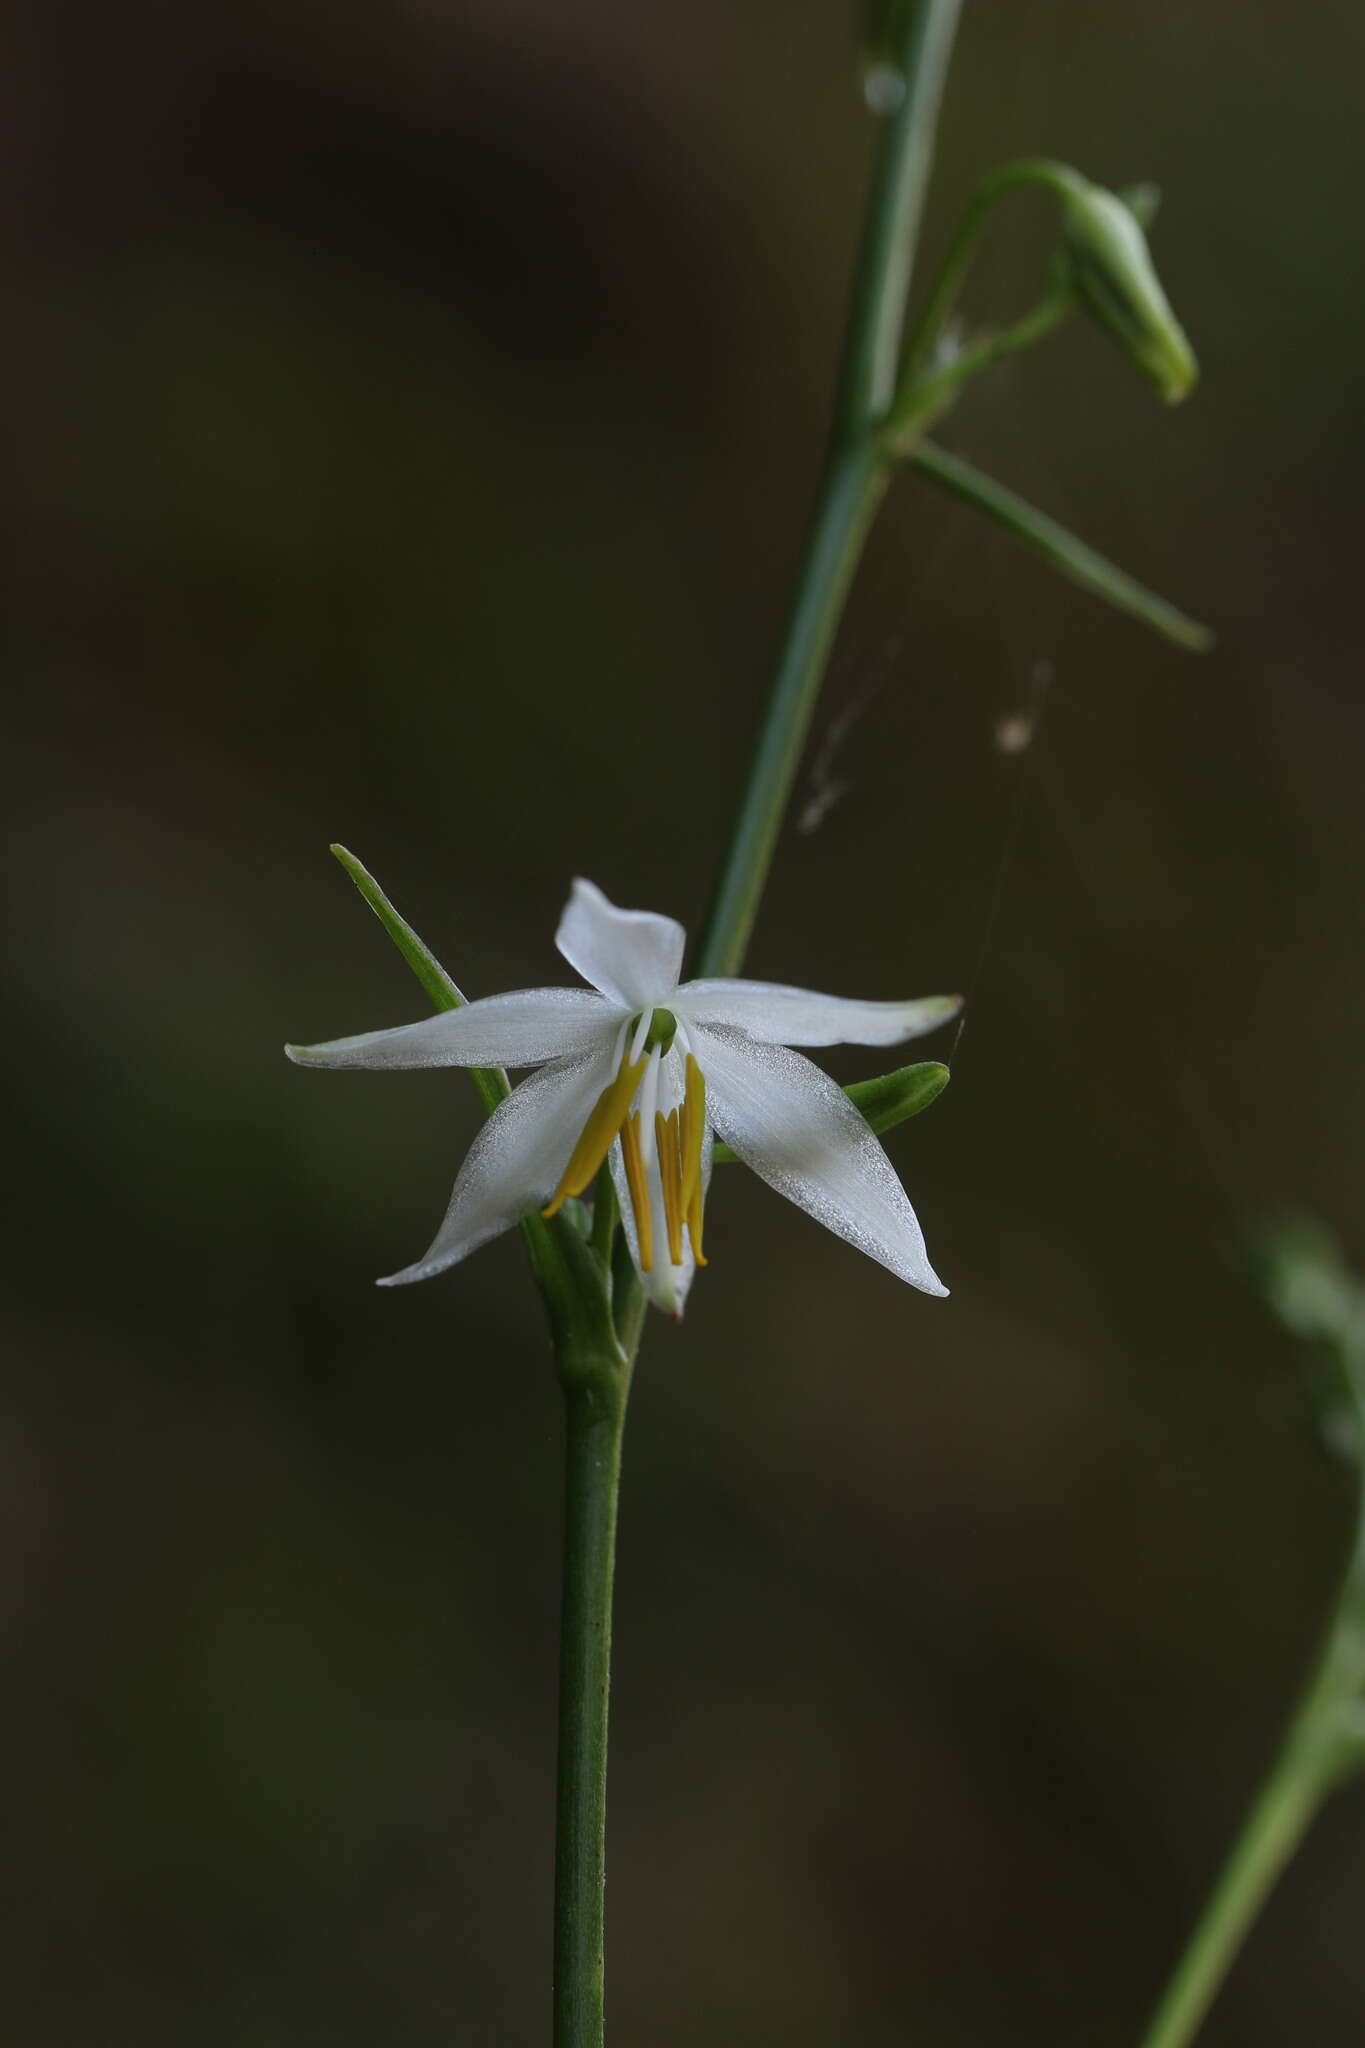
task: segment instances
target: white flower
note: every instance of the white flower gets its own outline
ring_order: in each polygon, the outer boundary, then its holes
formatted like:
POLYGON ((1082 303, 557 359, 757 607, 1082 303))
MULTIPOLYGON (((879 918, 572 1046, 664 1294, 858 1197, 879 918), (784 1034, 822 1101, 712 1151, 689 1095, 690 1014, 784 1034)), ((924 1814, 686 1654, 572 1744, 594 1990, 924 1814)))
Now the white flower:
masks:
POLYGON ((849 1001, 788 986, 732 979, 679 981, 686 934, 670 917, 616 908, 590 881, 576 880, 555 938, 560 954, 593 986, 526 990, 483 999, 407 1026, 286 1051, 301 1065, 338 1068, 535 1067, 491 1116, 463 1161, 442 1227, 425 1257, 381 1285, 431 1277, 538 1208, 548 1215, 585 1190, 608 1157, 631 1251, 651 1301, 678 1316, 702 1251, 702 1216, 710 1174, 713 1132, 772 1187, 910 1284, 934 1295, 947 1293, 930 1266, 914 1212, 881 1145, 838 1084, 790 1046, 841 1043, 887 1046, 932 1030, 956 1013, 957 997, 898 1002, 849 1001))

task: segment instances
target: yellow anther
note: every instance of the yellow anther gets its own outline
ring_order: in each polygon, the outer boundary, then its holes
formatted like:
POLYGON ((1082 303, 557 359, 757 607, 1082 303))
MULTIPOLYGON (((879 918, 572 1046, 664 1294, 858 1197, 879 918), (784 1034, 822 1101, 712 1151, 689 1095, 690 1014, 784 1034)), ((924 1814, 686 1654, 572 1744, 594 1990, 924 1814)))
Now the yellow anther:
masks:
POLYGON ((684 1219, 682 1196, 682 1176, 678 1110, 674 1110, 667 1117, 656 1111, 655 1124, 661 1186, 671 1264, 680 1267, 683 1257, 682 1236, 684 1219))
POLYGON ((681 1192, 680 1207, 685 1215, 694 1255, 698 1267, 706 1264, 702 1249, 704 1191, 701 1176, 702 1145, 705 1127, 705 1080, 695 1057, 689 1053, 686 1060, 685 1098, 681 1117, 681 1192))
POLYGON ((703 1252, 703 1197, 700 1185, 687 1212, 687 1223, 696 1265, 704 1268, 708 1263, 703 1252))
POLYGON ((620 1134, 627 1182, 635 1218, 641 1270, 647 1274, 652 1270, 653 1256, 652 1218, 646 1172, 643 1163, 639 1135, 639 1112, 626 1116, 620 1134))
POLYGON ((681 1148, 682 1208, 689 1210, 700 1188, 702 1145, 705 1123, 705 1082, 700 1068, 694 1056, 689 1053, 686 1062, 685 1098, 681 1117, 681 1148))
POLYGON ((646 1062, 642 1057, 638 1062, 624 1064, 614 1080, 603 1090, 589 1115, 559 1184, 550 1202, 540 1213, 546 1218, 554 1217, 566 1198, 582 1193, 598 1171, 623 1125, 646 1062))

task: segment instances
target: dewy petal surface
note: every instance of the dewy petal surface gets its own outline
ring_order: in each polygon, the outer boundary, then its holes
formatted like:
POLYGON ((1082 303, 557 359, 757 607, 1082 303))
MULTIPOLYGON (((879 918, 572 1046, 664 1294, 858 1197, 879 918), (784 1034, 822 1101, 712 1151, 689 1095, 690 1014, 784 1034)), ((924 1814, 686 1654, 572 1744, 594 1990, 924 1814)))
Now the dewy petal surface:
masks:
POLYGON ((685 929, 673 919, 650 912, 619 909, 590 880, 576 879, 556 934, 556 945, 565 959, 602 994, 632 1010, 666 1003, 677 984, 685 945, 685 929))
POLYGON ((709 1112, 717 1132, 762 1179, 834 1232, 914 1286, 940 1297, 948 1292, 930 1267, 918 1221, 886 1154, 842 1089, 813 1063, 782 1046, 759 1044, 736 1030, 693 1026, 695 1049, 707 1079, 709 1112))
POLYGON ((392 1286, 427 1278, 450 1266, 543 1205, 557 1183, 585 1119, 612 1069, 611 1045, 591 1055, 550 1063, 517 1086, 483 1126, 461 1166, 441 1229, 422 1260, 378 1283, 392 1286))
POLYGON ((675 1011, 696 1023, 735 1027, 759 1042, 789 1045, 823 1045, 849 1043, 879 1046, 895 1044, 931 1031, 955 1015, 962 1001, 958 996, 924 998, 899 1002, 848 1000, 784 985, 740 980, 715 979, 688 982, 678 990, 675 1011))
POLYGON ((313 1046, 287 1046, 288 1057, 301 1065, 334 1068, 408 1069, 436 1067, 522 1067, 590 1052, 601 1044, 609 1044, 620 1023, 620 1012, 595 991, 570 988, 524 990, 487 998, 395 1029, 370 1032, 313 1046))

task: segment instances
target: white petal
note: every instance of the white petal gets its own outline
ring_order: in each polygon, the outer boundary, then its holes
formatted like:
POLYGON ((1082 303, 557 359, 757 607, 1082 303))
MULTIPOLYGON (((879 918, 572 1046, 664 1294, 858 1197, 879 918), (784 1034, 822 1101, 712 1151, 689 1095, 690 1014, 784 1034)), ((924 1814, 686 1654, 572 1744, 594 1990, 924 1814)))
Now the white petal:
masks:
POLYGON ((378 1284, 395 1285, 429 1277, 467 1256, 473 1250, 545 1204, 554 1190, 590 1111, 611 1073, 611 1050, 546 1065, 515 1088, 479 1132, 459 1171, 444 1222, 424 1258, 378 1284))
POLYGON ((634 1010, 666 1004, 677 985, 685 943, 685 929, 673 919, 647 912, 618 909, 591 881, 576 879, 556 934, 556 946, 577 972, 606 996, 634 1010))
POLYGON ((876 1046, 892 1045, 928 1032, 951 1019, 962 1005, 960 996, 933 997, 897 1002, 854 1001, 782 985, 740 980, 714 979, 688 982, 677 991, 676 1013, 697 1023, 736 1027, 760 1042, 794 1045, 862 1044, 876 1046))
POLYGON ((737 1031, 697 1026, 694 1031, 695 1050, 707 1082, 709 1114, 719 1136, 772 1187, 910 1284, 937 1296, 947 1292, 930 1267, 916 1217, 885 1152, 841 1088, 803 1056, 780 1046, 759 1045, 737 1031))
MULTIPOLYGON (((653 1215, 653 1256, 651 1273, 641 1270, 638 1234, 619 1140, 611 1149, 609 1162, 630 1254, 650 1303, 679 1321, 697 1268, 689 1234, 684 1229, 682 1242, 683 1258, 681 1265, 674 1267, 669 1260, 657 1152, 649 1165, 648 1176, 653 1215)), ((682 1098, 683 1065, 675 1050, 664 1061, 663 1091, 660 1099, 672 1106, 682 1098)), ((703 1134, 701 1173, 704 1194, 710 1185, 714 1141, 709 1122, 703 1134)))
POLYGON ((406 1026, 344 1038, 314 1046, 286 1046, 288 1056, 301 1065, 334 1068, 408 1069, 438 1067, 522 1067, 586 1053, 612 1037, 620 1022, 620 1013, 592 990, 550 988, 518 991, 482 999, 406 1026))

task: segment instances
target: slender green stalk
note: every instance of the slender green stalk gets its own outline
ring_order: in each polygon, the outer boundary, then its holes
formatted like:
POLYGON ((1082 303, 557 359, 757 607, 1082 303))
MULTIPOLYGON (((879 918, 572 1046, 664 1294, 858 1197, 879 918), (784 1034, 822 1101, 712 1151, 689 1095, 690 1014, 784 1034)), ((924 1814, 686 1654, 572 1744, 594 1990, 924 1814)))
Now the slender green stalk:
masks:
POLYGON ((1266 1776, 1143 2037, 1141 2048, 1185 2048, 1193 2041, 1254 1921, 1325 1799, 1365 1764, 1365 1468, 1365 1290, 1348 1274, 1331 1239, 1316 1226, 1284 1226, 1270 1235, 1266 1294, 1284 1325, 1298 1336, 1326 1342, 1336 1357, 1338 1383, 1329 1413, 1351 1432, 1356 1473, 1355 1527, 1350 1553, 1314 1671, 1306 1684, 1278 1755, 1266 1776))
POLYGON ((554 2048, 602 2048, 604 2017, 604 1933, 605 1815, 612 1596, 621 1450, 626 1404, 626 1377, 605 1374, 583 1381, 566 1381, 566 1462, 555 1887, 554 1986, 554 2048))
POLYGON ((902 389, 915 384, 952 311, 979 240, 990 219, 995 205, 1006 193, 1031 184, 1062 194, 1078 181, 1068 167, 1047 159, 1020 159, 1005 165, 983 179, 968 202, 905 347, 902 389))
POLYGON ((1332 1647, 1306 1691, 1280 1752, 1258 1792, 1142 2040, 1141 2048, 1185 2048, 1194 2040, 1234 1960, 1274 1886, 1294 1854, 1337 1775, 1337 1742, 1343 1687, 1332 1647))
POLYGON ((919 0, 908 21, 899 63, 894 66, 903 82, 902 96, 884 131, 868 209, 850 317, 836 418, 836 438, 853 441, 888 407, 896 387, 907 302, 917 250, 923 203, 932 162, 938 112, 960 14, 961 0, 919 0))
POLYGON ((894 395, 906 308, 940 101, 960 10, 960 0, 918 0, 905 30, 898 69, 905 90, 883 133, 856 280, 832 436, 813 521, 756 750, 699 955, 698 971, 705 975, 734 974, 742 963, 840 618, 866 536, 889 477, 889 458, 878 448, 875 429, 894 395))
POLYGON ((836 454, 828 471, 802 568, 774 683, 717 894, 699 954, 698 973, 709 976, 735 974, 740 967, 758 909, 832 645, 863 545, 891 472, 886 461, 871 441, 836 454))

